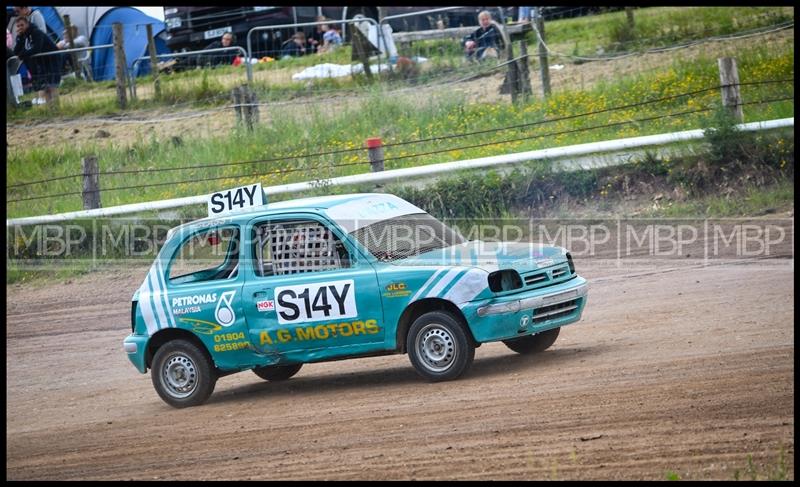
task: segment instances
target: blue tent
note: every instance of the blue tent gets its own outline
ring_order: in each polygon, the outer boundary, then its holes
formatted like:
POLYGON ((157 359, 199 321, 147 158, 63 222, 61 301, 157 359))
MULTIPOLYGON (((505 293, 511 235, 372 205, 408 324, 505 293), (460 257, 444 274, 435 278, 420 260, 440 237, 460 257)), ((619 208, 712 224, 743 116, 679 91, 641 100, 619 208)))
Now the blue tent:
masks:
MULTIPOLYGON (((91 34, 90 45, 112 44, 113 40, 113 33, 112 24, 118 22, 123 24, 123 39, 127 66, 130 71, 135 60, 147 54, 147 41, 146 24, 152 24, 157 54, 165 54, 171 52, 167 47, 165 42, 159 35, 167 29, 165 23, 147 15, 137 9, 130 7, 117 7, 109 10, 95 24, 91 34)), ((112 49, 102 49, 94 51, 92 59, 92 68, 94 79, 98 81, 115 79, 114 55, 112 49)), ((145 60, 138 64, 137 76, 149 73, 150 69, 149 61, 145 60)))
POLYGON ((31 8, 41 12, 45 21, 48 31, 51 36, 59 39, 63 36, 64 24, 61 17, 55 7, 33 7, 31 8))

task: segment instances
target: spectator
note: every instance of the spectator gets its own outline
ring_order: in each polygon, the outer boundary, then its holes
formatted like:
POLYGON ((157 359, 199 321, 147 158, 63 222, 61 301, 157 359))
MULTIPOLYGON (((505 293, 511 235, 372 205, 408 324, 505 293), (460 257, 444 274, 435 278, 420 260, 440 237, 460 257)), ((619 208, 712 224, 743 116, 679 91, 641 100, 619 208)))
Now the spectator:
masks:
POLYGON ((532 7, 518 7, 518 22, 527 22, 531 21, 531 15, 532 7))
POLYGON ((473 60, 482 60, 488 57, 498 58, 499 50, 504 48, 504 43, 502 35, 498 28, 492 21, 491 14, 487 11, 481 11, 478 16, 480 27, 470 35, 465 37, 463 42, 467 58, 473 60))
POLYGON ((330 52, 338 46, 342 44, 342 39, 340 35, 336 29, 331 27, 328 23, 321 26, 323 31, 323 44, 320 49, 320 53, 325 52, 330 52))
POLYGON ((13 52, 27 65, 31 72, 34 89, 39 90, 38 104, 57 102, 57 91, 61 78, 61 70, 63 63, 61 55, 54 55, 38 57, 32 57, 33 55, 47 52, 58 51, 56 44, 43 32, 25 16, 17 17, 16 26, 18 33, 18 38, 13 52))
MULTIPOLYGON (((84 48, 89 47, 89 42, 85 36, 79 34, 77 26, 71 24, 70 29, 74 48, 84 48)), ((90 51, 84 51, 75 53, 77 60, 79 69, 83 69, 83 67, 89 63, 90 57, 90 51)), ((63 35, 63 39, 56 44, 59 49, 70 49, 67 30, 65 28, 63 35)), ((65 70, 74 71, 77 69, 71 66, 71 56, 65 55, 64 64, 65 70)))
POLYGON ((16 20, 21 17, 26 17, 44 33, 47 34, 47 28, 44 17, 40 11, 34 10, 30 7, 14 7, 15 16, 11 18, 8 27, 11 31, 13 44, 16 44, 16 39, 18 35, 18 31, 16 25, 16 20))
MULTIPOLYGON (((322 47, 323 43, 323 34, 322 25, 317 25, 312 33, 308 36, 307 40, 308 48, 309 52, 317 52, 322 47)), ((328 20, 325 16, 318 16, 314 18, 316 22, 322 22, 328 20)))
POLYGON ((283 44, 281 52, 281 60, 289 57, 302 56, 306 53, 306 43, 305 34, 301 31, 299 31, 294 34, 290 40, 283 44))
MULTIPOLYGON (((205 65, 210 65, 214 66, 221 65, 232 65, 239 53, 235 50, 227 51, 205 55, 202 59, 201 63, 205 65)), ((235 46, 235 35, 230 32, 225 32, 219 40, 213 42, 203 49, 212 49, 235 46)))

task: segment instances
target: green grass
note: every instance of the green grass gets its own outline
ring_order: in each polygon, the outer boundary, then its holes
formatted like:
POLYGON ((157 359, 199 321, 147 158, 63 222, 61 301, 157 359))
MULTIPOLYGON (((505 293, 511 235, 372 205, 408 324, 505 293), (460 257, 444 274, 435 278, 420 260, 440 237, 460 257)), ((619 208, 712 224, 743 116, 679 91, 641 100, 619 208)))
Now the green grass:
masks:
MULTIPOLYGON (((365 138, 379 136, 389 143, 533 122, 587 112, 712 87, 719 83, 715 58, 707 58, 684 64, 677 63, 652 73, 608 81, 587 90, 576 89, 556 93, 546 101, 532 100, 525 104, 487 103, 468 104, 455 92, 423 100, 413 91, 387 96, 378 86, 371 89, 361 103, 351 102, 334 107, 310 105, 301 110, 288 105, 269 107, 269 115, 280 123, 262 124, 252 133, 241 130, 211 138, 185 140, 180 146, 153 136, 140 138, 129 146, 109 146, 13 147, 8 153, 7 176, 9 184, 80 173, 80 159, 87 154, 98 155, 101 171, 166 168, 278 158, 279 162, 164 172, 101 176, 103 207, 193 195, 259 180, 264 186, 366 172, 368 164, 332 167, 367 160, 366 150, 320 157, 293 160, 291 156, 333 150, 363 148, 365 138), (134 190, 108 191, 112 187, 172 182, 176 184, 134 190), (192 182, 207 177, 222 177, 216 181, 192 182)), ((701 95, 517 130, 386 148, 386 169, 399 168, 587 142, 705 127, 709 122, 709 112, 559 135, 549 134, 697 109, 718 103, 720 94, 714 90, 701 95), (408 156, 444 149, 449 152, 412 157, 408 156), (492 145, 472 148, 463 147, 483 143, 492 145), (491 144, 509 139, 523 139, 514 142, 491 144)), ((788 43, 779 48, 759 46, 738 53, 740 79, 750 81, 793 78, 793 45, 788 43)), ((8 204, 8 217, 17 217, 81 210, 81 196, 76 195, 8 204)), ((75 192, 81 189, 80 177, 32 187, 7 189, 8 201, 35 195, 75 192)), ((793 116, 792 100, 768 105, 746 105, 745 121, 765 120, 793 116)), ((793 96, 792 84, 742 86, 742 97, 747 100, 793 96)))
POLYGON ((92 271, 94 265, 87 259, 73 260, 49 261, 45 264, 33 265, 29 263, 10 259, 6 265, 6 284, 25 283, 32 283, 35 285, 42 285, 83 275, 92 271))
POLYGON ((742 470, 736 469, 733 476, 734 480, 750 480, 754 481, 758 480, 781 481, 792 480, 787 463, 786 452, 784 446, 781 446, 776 459, 772 462, 757 464, 753 461, 752 455, 747 455, 747 464, 742 470))
POLYGON ((794 211, 794 186, 792 181, 782 181, 777 184, 765 187, 755 187, 747 188, 743 192, 726 195, 712 195, 686 202, 670 202, 657 209, 649 209, 641 213, 641 217, 737 217, 770 215, 774 214, 779 217, 784 217, 787 211, 794 211))
POLYGON ((617 50, 625 51, 666 46, 707 37, 725 35, 773 25, 793 19, 794 11, 792 7, 662 7, 640 8, 634 10, 635 27, 628 44, 618 45, 619 33, 626 24, 626 12, 619 11, 603 14, 548 22, 545 26, 547 40, 552 49, 566 54, 596 56, 599 47, 606 51, 617 50))

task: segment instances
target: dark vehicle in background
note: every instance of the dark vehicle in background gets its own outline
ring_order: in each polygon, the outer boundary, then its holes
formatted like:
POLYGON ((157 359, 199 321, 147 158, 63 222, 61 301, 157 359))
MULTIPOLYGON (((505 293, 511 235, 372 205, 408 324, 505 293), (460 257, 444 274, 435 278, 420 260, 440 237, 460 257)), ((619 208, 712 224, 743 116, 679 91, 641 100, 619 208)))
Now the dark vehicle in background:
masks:
MULTIPOLYGON (((234 44, 247 48, 246 34, 252 27, 312 22, 321 14, 332 20, 350 19, 359 14, 378 20, 383 17, 434 9, 439 7, 383 7, 361 6, 339 7, 326 6, 322 7, 309 6, 295 7, 164 7, 164 13, 168 36, 167 45, 174 52, 201 50, 227 32, 232 32, 235 36, 234 44)), ((455 10, 391 20, 389 22, 394 31, 422 30, 436 28, 436 22, 441 19, 446 27, 457 27, 461 25, 477 25, 477 13, 484 9, 490 10, 498 21, 505 22, 505 17, 513 14, 517 8, 481 7, 464 7, 455 10)), ((291 29, 259 32, 252 37, 253 57, 267 56, 277 57, 282 44, 292 36, 291 29)), ((308 36, 313 31, 314 27, 302 28, 308 36)))

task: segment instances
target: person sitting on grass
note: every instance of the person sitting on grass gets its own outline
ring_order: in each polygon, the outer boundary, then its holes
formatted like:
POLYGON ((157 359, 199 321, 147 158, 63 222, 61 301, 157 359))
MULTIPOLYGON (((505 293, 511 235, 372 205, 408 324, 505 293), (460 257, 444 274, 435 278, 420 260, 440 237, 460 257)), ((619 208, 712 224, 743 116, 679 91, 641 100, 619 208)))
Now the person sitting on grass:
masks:
POLYGON ((290 40, 283 44, 281 52, 281 59, 293 57, 302 56, 306 53, 306 43, 305 34, 301 31, 299 31, 294 34, 290 40))
POLYGON ((335 28, 333 28, 328 24, 322 25, 323 37, 323 44, 319 50, 320 53, 329 52, 333 50, 343 42, 341 36, 335 28))
POLYGON ((464 38, 463 43, 467 59, 481 61, 487 58, 497 58, 500 50, 504 48, 504 43, 502 33, 492 21, 491 14, 487 11, 481 11, 478 16, 480 27, 471 34, 464 38))
MULTIPOLYGON (((231 49, 230 51, 207 54, 205 56, 201 56, 201 64, 214 66, 223 65, 232 65, 239 54, 236 50, 231 49)), ((215 41, 205 47, 205 50, 221 48, 226 48, 234 46, 235 38, 234 34, 230 32, 226 32, 221 36, 220 40, 215 41)))

